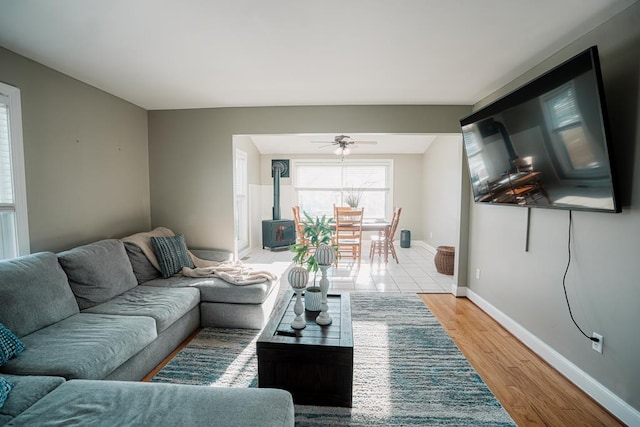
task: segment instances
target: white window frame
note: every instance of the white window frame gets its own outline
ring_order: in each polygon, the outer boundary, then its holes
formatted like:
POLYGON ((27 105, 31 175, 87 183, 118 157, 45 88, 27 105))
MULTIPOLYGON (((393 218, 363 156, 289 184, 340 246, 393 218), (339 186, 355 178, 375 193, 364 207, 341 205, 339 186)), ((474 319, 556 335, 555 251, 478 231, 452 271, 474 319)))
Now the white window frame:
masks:
MULTIPOLYGON (((550 131, 551 146, 560 167, 562 180, 568 178, 574 180, 582 178, 593 178, 595 169, 591 169, 587 168, 579 169, 574 168, 570 153, 568 152, 563 138, 559 133, 565 130, 575 128, 580 128, 585 132, 584 120, 578 104, 576 100, 576 90, 574 82, 571 81, 558 88, 540 97, 543 112, 547 126, 550 131), (560 124, 556 123, 556 116, 554 111, 551 106, 554 99, 566 92, 572 92, 574 100, 574 109, 576 113, 576 118, 569 123, 560 124)), ((597 145, 590 144, 590 149, 594 152, 594 156, 597 156, 597 145)), ((604 170, 601 166, 596 170, 604 170)))
POLYGON ((21 96, 20 89, 1 82, 0 83, 0 94, 8 99, 9 115, 9 133, 11 157, 11 165, 13 192, 14 200, 12 204, 4 204, 0 205, 0 210, 5 211, 14 212, 15 218, 17 252, 19 256, 30 254, 30 247, 25 172, 22 121, 21 96))
POLYGON ((340 165, 344 166, 346 165, 363 166, 367 165, 382 166, 386 167, 386 187, 381 189, 363 189, 363 191, 383 191, 385 194, 385 218, 369 218, 365 209, 365 218, 369 220, 388 220, 392 214, 393 208, 393 159, 296 159, 292 161, 292 183, 295 194, 296 204, 299 204, 299 191, 333 191, 338 190, 344 193, 348 192, 347 187, 335 188, 308 188, 298 187, 296 182, 297 176, 297 167, 301 165, 329 165, 333 166, 340 165))

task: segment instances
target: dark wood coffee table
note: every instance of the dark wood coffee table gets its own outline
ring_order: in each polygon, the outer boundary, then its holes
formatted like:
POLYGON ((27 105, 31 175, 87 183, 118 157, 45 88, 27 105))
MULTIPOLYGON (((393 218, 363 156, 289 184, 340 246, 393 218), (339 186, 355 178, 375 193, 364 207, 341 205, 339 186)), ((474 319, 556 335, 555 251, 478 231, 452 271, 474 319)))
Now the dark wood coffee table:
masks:
POLYGON ((329 313, 333 319, 332 325, 321 326, 314 323, 318 313, 305 311, 304 316, 307 323, 306 329, 298 330, 291 329, 290 323, 295 317, 293 310, 295 299, 293 291, 288 291, 278 303, 257 342, 258 370, 258 379, 259 387, 285 389, 292 393, 295 404, 352 407, 353 361, 353 340, 351 310, 349 293, 332 292, 328 296, 329 313))

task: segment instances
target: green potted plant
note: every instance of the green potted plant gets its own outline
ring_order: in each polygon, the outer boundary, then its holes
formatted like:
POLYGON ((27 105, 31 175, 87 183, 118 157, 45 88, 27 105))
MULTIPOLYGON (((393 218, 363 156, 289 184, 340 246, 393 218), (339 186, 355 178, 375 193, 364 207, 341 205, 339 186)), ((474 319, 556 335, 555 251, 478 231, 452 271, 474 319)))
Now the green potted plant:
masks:
POLYGON ((307 287, 305 291, 305 305, 307 310, 312 311, 319 311, 321 296, 320 288, 316 283, 316 276, 320 266, 311 250, 322 244, 331 244, 334 231, 330 224, 331 219, 325 216, 313 218, 308 213, 304 212, 305 222, 302 230, 301 243, 297 243, 291 246, 291 252, 294 252, 293 262, 297 265, 306 267, 307 271, 314 273, 313 285, 307 287))

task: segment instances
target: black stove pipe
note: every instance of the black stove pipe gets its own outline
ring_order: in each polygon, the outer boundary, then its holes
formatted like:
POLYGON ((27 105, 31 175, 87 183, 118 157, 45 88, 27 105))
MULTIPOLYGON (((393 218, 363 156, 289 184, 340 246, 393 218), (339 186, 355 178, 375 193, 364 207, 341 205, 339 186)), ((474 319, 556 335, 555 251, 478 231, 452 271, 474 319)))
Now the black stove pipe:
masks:
POLYGON ((283 168, 281 164, 273 164, 274 188, 274 194, 273 209, 272 214, 273 220, 281 220, 280 205, 280 179, 283 168))

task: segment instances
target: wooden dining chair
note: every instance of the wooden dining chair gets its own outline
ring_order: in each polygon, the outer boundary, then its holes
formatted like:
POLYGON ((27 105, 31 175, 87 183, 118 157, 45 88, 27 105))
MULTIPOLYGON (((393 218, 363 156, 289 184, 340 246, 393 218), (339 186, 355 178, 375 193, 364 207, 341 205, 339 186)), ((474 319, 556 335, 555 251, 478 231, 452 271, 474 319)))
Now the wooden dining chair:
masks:
POLYGON ((353 258, 360 265, 362 250, 362 225, 364 213, 364 208, 358 209, 347 207, 335 207, 335 217, 336 228, 334 237, 334 241, 337 248, 338 258, 353 258))
POLYGON ((378 234, 371 237, 370 254, 370 258, 373 259, 376 252, 381 257, 384 249, 384 263, 388 262, 388 253, 390 252, 398 264, 399 262, 396 251, 395 252, 394 241, 395 235, 402 210, 402 208, 395 208, 390 226, 384 230, 379 231, 378 234))
POLYGON ((300 211, 300 206, 293 206, 292 208, 293 214, 296 233, 296 242, 300 244, 308 244, 304 236, 304 225, 301 220, 300 211))
MULTIPOLYGON (((525 204, 536 203, 537 200, 544 198, 548 204, 552 204, 547 193, 541 184, 539 179, 537 178, 527 182, 525 185, 517 186, 512 186, 512 190, 517 202, 520 204, 525 204)), ((533 156, 527 156, 513 160, 513 164, 517 171, 518 172, 531 173, 535 172, 533 164, 533 156)))

